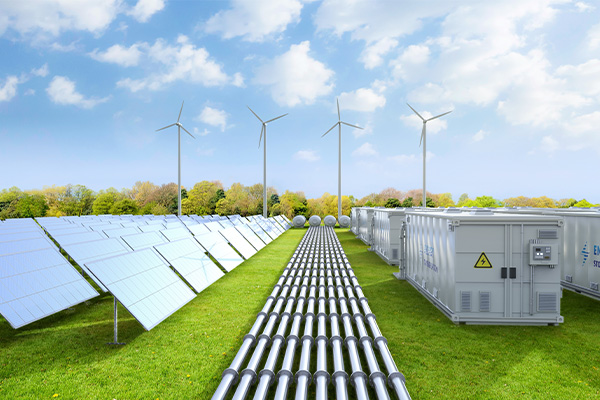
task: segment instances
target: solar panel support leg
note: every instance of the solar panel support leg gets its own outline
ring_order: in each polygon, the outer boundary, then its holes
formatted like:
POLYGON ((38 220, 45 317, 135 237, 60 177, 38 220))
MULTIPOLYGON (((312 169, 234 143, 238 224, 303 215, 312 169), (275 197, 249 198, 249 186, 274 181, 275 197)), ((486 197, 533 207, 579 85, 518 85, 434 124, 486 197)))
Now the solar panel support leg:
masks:
POLYGON ((117 325, 118 321, 117 314, 117 309, 118 303, 116 297, 114 297, 114 341, 106 344, 109 345, 124 345, 127 343, 123 342, 118 342, 118 332, 117 325))

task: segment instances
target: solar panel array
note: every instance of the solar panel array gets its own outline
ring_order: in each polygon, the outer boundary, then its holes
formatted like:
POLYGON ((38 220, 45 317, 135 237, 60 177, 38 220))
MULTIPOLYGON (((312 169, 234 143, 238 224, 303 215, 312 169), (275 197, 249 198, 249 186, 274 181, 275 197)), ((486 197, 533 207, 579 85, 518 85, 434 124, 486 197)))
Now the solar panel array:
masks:
POLYGON ((200 292, 225 274, 211 259, 207 253, 226 271, 230 271, 258 251, 284 231, 281 221, 265 219, 261 216, 245 218, 238 215, 228 217, 214 216, 120 216, 105 215, 77 217, 45 217, 36 219, 19 219, 0 221, 0 311, 14 329, 99 295, 96 291, 62 255, 54 242, 103 290, 111 292, 146 329, 151 329, 193 298, 194 294, 169 266, 173 268, 196 292, 200 292))

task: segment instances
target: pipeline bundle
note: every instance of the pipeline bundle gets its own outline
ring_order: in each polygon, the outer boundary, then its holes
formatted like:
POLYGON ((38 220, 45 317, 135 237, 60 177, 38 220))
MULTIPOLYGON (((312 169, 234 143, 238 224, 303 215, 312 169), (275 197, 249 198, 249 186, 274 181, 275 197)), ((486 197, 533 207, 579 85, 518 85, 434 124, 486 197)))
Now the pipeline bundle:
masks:
POLYGON ((356 398, 360 400, 369 399, 369 392, 379 399, 390 399, 390 391, 400 400, 410 399, 403 376, 397 368, 366 299, 332 227, 310 227, 287 265, 231 364, 223 373, 221 382, 211 399, 222 400, 232 391, 234 400, 246 399, 251 391, 255 400, 265 400, 269 393, 277 400, 291 399, 306 400, 310 391, 314 391, 317 400, 327 399, 331 384, 337 400, 356 398), (387 375, 380 369, 379 360, 383 361, 387 375), (343 362, 350 359, 349 369, 343 362), (251 360, 243 364, 249 355, 251 360), (372 335, 367 332, 367 324, 372 335))

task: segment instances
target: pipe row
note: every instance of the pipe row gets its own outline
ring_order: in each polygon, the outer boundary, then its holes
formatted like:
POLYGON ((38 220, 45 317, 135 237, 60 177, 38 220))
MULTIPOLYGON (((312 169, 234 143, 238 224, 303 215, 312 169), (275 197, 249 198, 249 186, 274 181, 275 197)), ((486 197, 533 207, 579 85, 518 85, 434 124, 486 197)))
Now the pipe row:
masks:
POLYGON ((317 400, 325 400, 333 390, 337 400, 346 400, 351 397, 361 400, 368 400, 370 393, 378 399, 390 399, 387 384, 399 400, 410 399, 403 376, 398 370, 353 270, 333 229, 329 227, 310 227, 287 265, 229 367, 223 372, 220 384, 213 396, 212 400, 224 400, 232 388, 237 385, 232 398, 236 400, 246 399, 255 385, 254 400, 265 400, 273 392, 276 400, 291 398, 306 400, 310 390, 314 390, 317 400), (385 365, 387 376, 380 369, 376 351, 385 365), (344 359, 346 354, 350 361, 349 371, 345 370, 344 359), (369 376, 365 373, 361 359, 366 362, 369 376), (328 356, 332 362, 333 370, 328 370, 328 356), (316 366, 313 375, 310 366, 316 366), (250 359, 245 365, 245 360, 250 354, 250 359), (292 370, 298 364, 297 371, 292 370), (370 337, 367 326, 372 333, 370 337))

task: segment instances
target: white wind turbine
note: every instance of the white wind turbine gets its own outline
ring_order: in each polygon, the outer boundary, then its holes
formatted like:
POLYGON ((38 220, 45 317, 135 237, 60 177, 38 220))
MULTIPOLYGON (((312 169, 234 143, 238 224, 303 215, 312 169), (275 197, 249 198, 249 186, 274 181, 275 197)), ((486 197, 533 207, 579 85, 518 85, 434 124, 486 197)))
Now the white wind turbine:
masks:
POLYGON ((180 119, 184 102, 182 104, 178 118, 176 123, 172 124, 156 130, 156 132, 174 126, 178 126, 178 216, 181 216, 181 150, 180 152, 181 137, 180 133, 182 128, 186 133, 188 133, 192 138, 196 138, 188 131, 187 131, 179 121, 180 119))
POLYGON ((418 112, 407 103, 407 104, 416 115, 423 121, 423 125, 420 144, 420 146, 422 141, 423 147, 423 204, 422 202, 423 207, 426 207, 426 126, 427 122, 438 118, 448 114, 452 112, 453 110, 446 112, 428 119, 423 118, 418 112))
POLYGON ((263 121, 248 105, 248 108, 256 117, 262 124, 261 132, 258 145, 259 149, 264 131, 264 141, 263 145, 264 149, 263 177, 263 214, 264 218, 268 218, 267 207, 267 195, 266 172, 266 154, 267 136, 266 131, 267 133, 267 124, 273 121, 288 115, 287 113, 274 118, 267 121, 263 121))
POLYGON ((322 135, 323 138, 326 135, 338 125, 338 140, 339 144, 338 153, 338 221, 342 214, 341 186, 341 128, 342 124, 359 129, 363 129, 363 128, 341 121, 340 111, 339 106, 339 101, 340 100, 336 99, 337 104, 338 120, 329 130, 322 135))

